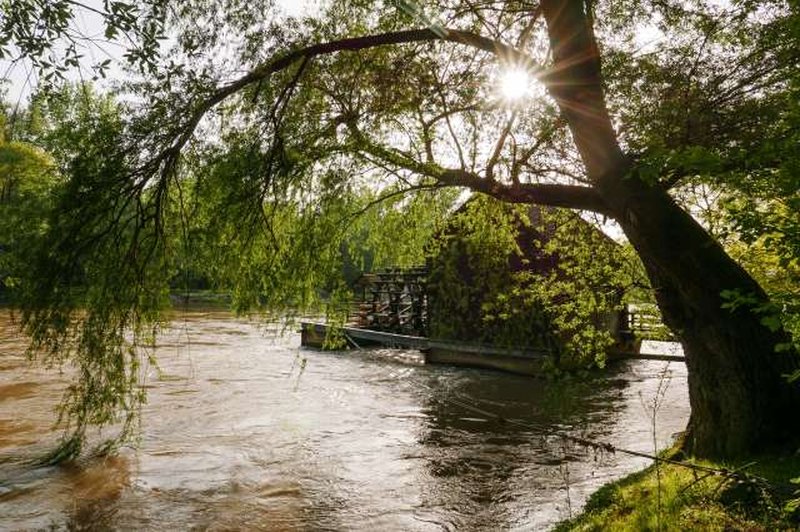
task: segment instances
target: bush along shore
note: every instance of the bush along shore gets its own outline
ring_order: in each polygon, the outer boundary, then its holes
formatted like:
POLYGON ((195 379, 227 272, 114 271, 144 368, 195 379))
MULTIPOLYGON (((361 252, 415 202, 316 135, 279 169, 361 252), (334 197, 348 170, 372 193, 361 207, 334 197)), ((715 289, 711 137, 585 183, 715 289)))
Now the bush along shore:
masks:
POLYGON ((604 486, 591 496, 582 514, 558 525, 555 530, 559 532, 607 530, 624 531, 659 530, 745 530, 749 531, 800 530, 800 450, 751 457, 727 463, 720 463, 704 460, 685 460, 676 446, 660 454, 661 460, 646 469, 604 486))

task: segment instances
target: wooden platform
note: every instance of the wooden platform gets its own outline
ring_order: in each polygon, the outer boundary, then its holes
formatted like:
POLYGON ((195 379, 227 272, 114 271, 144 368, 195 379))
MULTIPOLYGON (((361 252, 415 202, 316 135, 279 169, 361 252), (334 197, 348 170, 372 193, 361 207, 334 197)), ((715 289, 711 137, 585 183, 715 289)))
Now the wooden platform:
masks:
POLYGON ((543 366, 547 359, 548 353, 543 351, 530 351, 492 346, 429 340, 429 348, 425 355, 425 362, 433 364, 443 364, 499 370, 522 375, 541 375, 543 371, 543 366))
MULTIPOLYGON (((372 346, 417 349, 424 353, 426 363, 493 369, 524 375, 541 375, 543 365, 549 353, 542 351, 532 351, 491 346, 434 340, 423 337, 398 334, 353 327, 342 327, 340 331, 350 346, 356 348, 372 346)), ((306 347, 323 348, 328 330, 328 325, 314 322, 301 322, 301 345, 306 347)), ((630 352, 613 352, 609 354, 609 361, 625 359, 676 361, 684 361, 683 357, 675 355, 634 353, 630 352)))
MULTIPOLYGON (((389 347, 408 348, 423 350, 428 349, 428 338, 417 336, 405 335, 346 326, 341 328, 341 332, 352 347, 358 347, 374 345, 381 345, 389 347)), ((301 346, 322 348, 324 344, 328 330, 328 325, 314 322, 301 322, 301 346)))
MULTIPOLYGON (((527 375, 541 375, 542 365, 546 359, 546 352, 534 352, 490 346, 432 340, 423 337, 398 334, 352 327, 342 327, 341 332, 352 347, 362 347, 378 345, 390 347, 417 349, 423 352, 426 364, 441 364, 492 369, 527 375)), ((328 326, 321 323, 301 322, 301 345, 308 347, 322 348, 328 331, 328 326)))

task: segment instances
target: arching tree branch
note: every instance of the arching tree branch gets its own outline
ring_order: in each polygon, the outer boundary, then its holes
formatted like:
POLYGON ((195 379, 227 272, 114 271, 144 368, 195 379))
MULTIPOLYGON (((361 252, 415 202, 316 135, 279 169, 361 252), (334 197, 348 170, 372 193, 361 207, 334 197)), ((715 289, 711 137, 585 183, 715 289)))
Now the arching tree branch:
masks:
POLYGON ((535 204, 548 206, 590 211, 609 216, 611 211, 596 191, 590 187, 570 185, 534 183, 505 184, 494 181, 488 181, 473 173, 455 169, 445 169, 439 176, 439 182, 454 186, 460 186, 489 195, 506 202, 513 203, 535 204))
POLYGON ((404 151, 389 147, 379 145, 369 139, 350 122, 350 130, 359 149, 398 167, 406 169, 422 176, 431 177, 444 186, 463 187, 492 196, 505 202, 543 205, 590 211, 605 215, 611 215, 610 210, 597 192, 591 187, 555 184, 521 183, 508 184, 486 179, 475 173, 462 169, 443 168, 438 165, 420 162, 404 151))
POLYGON ((158 166, 169 169, 174 166, 174 162, 183 147, 192 137, 196 128, 206 114, 218 104, 254 84, 261 83, 273 75, 288 68, 299 61, 307 61, 319 56, 340 52, 354 52, 367 49, 393 45, 440 40, 465 45, 494 54, 500 58, 518 65, 527 65, 530 70, 537 70, 531 57, 501 42, 470 32, 452 29, 438 28, 400 31, 332 41, 309 46, 286 53, 260 65, 241 78, 219 88, 197 105, 179 131, 173 143, 160 154, 153 162, 158 166))

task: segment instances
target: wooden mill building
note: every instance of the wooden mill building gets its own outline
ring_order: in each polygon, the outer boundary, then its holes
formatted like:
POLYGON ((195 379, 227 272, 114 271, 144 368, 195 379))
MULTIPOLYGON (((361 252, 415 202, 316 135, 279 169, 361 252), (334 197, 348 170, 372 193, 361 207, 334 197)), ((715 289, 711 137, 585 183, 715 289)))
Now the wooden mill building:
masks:
MULTIPOLYGON (((563 220, 572 214, 563 213, 559 216, 544 216, 554 212, 534 205, 527 213, 527 220, 515 219, 517 252, 499 256, 491 245, 483 246, 455 220, 437 244, 437 253, 432 253, 427 265, 409 269, 389 269, 363 274, 354 285, 356 299, 349 323, 353 327, 410 336, 425 337, 433 341, 516 350, 531 353, 557 354, 565 340, 555 332, 548 310, 520 292, 520 279, 540 279, 557 270, 560 258, 558 253, 544 251, 555 231, 553 218, 563 220)), ((620 345, 629 340, 626 313, 609 308, 595 317, 595 325, 609 331, 620 345)), ((618 245, 586 222, 576 216, 570 221, 584 232, 592 246, 610 248, 618 245)), ((622 295, 622 288, 603 286, 605 290, 612 290, 617 303, 622 295)), ((500 204, 506 221, 514 216, 512 208, 500 204)), ((490 227, 484 236, 489 244, 494 236, 490 227)), ((491 218, 484 223, 492 226, 491 218)))

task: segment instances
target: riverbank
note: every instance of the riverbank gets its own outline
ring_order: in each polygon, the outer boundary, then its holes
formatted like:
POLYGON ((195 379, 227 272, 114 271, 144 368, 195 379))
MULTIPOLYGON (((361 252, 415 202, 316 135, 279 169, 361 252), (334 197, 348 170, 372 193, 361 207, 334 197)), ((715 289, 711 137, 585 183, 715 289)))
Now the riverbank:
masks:
MULTIPOLYGON (((700 466, 745 472, 748 478, 742 481, 670 464, 653 466, 602 487, 590 497, 582 514, 556 526, 557 532, 601 530, 637 531, 644 530, 797 530, 800 526, 800 485, 791 481, 800 477, 800 451, 790 455, 766 455, 726 464, 703 461, 694 462, 700 466)), ((664 454, 665 458, 680 459, 680 452, 673 448, 664 454)))
POLYGON ((195 305, 207 305, 218 306, 228 308, 231 302, 231 295, 227 292, 220 292, 212 290, 198 290, 186 290, 182 291, 174 290, 170 292, 170 299, 173 305, 179 306, 188 304, 195 305))

